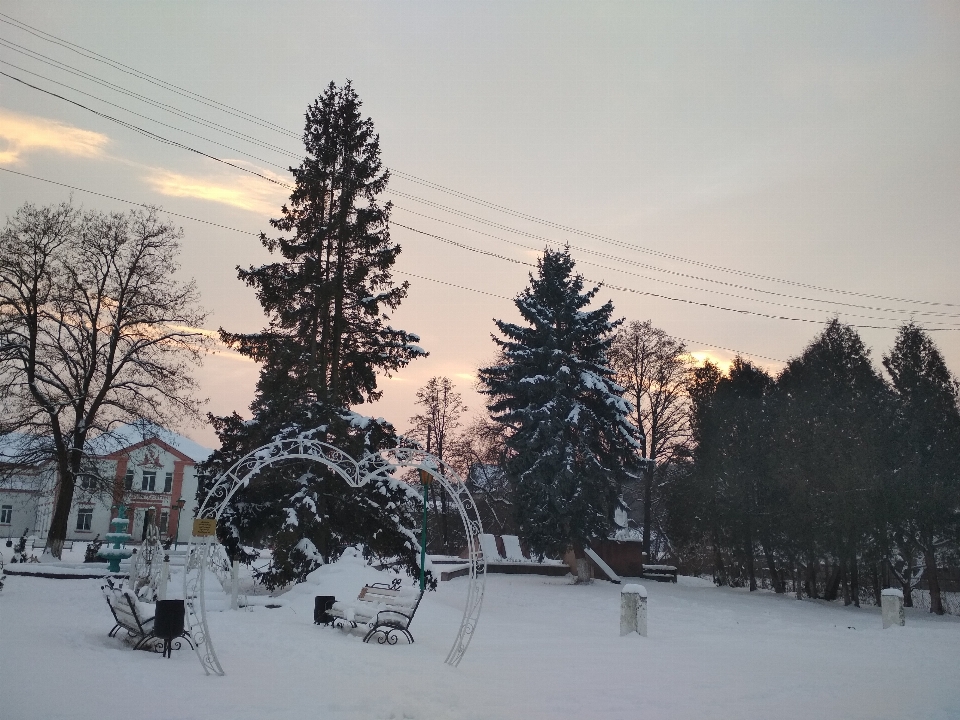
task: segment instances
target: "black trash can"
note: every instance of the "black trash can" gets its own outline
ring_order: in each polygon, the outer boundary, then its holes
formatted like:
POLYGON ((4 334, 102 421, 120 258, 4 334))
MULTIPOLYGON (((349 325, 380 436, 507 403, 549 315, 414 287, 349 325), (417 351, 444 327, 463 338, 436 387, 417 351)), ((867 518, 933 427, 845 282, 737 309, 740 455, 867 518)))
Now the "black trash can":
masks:
POLYGON ((315 624, 329 625, 335 619, 327 612, 336 601, 335 596, 315 596, 314 620, 315 624))
POLYGON ((172 650, 171 640, 184 635, 185 623, 185 606, 183 600, 159 600, 156 604, 153 632, 155 636, 164 641, 163 650, 164 657, 170 657, 172 650))

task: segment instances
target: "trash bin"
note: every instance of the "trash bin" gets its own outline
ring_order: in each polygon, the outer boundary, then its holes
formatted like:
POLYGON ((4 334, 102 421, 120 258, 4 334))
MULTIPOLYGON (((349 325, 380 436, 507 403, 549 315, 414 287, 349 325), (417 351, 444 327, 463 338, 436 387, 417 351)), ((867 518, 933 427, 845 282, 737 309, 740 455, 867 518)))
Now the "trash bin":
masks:
POLYGON ((185 623, 185 606, 183 600, 159 600, 156 604, 153 632, 155 636, 163 641, 163 655, 167 658, 171 657, 172 647, 171 640, 184 635, 185 623))
POLYGON ((334 596, 315 596, 314 620, 315 624, 320 624, 327 625, 333 622, 334 618, 327 612, 337 600, 334 596))

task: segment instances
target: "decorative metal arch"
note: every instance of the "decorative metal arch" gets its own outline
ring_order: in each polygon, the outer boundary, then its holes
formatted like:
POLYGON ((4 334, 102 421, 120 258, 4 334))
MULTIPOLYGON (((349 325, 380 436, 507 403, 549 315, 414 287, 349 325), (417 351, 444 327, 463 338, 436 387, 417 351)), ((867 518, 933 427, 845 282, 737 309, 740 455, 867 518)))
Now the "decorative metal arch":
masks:
MULTIPOLYGON (((320 463, 344 479, 350 487, 358 488, 375 479, 387 479, 402 467, 426 471, 448 492, 461 517, 467 541, 470 570, 466 604, 459 631, 444 662, 457 667, 467 649, 479 618, 485 586, 486 562, 478 539, 483 532, 476 506, 462 478, 440 459, 417 448, 399 447, 366 454, 359 462, 335 446, 310 438, 294 438, 270 443, 250 452, 218 477, 197 511, 196 517, 219 519, 229 501, 238 490, 246 486, 264 467, 283 460, 304 459, 320 463)), ((218 546, 213 536, 199 540, 191 536, 184 575, 184 594, 189 628, 197 654, 206 673, 225 675, 214 649, 207 624, 204 591, 205 571, 218 546)))

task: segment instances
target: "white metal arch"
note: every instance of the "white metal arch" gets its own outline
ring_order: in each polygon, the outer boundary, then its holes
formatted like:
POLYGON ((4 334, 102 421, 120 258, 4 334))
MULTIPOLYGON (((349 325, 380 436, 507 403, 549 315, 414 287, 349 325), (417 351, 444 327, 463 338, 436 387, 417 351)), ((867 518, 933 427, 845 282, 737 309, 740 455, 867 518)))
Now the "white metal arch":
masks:
MULTIPOLYGON (((456 667, 466 651, 479 618, 485 586, 486 562, 479 542, 482 526, 476 507, 463 479, 450 467, 434 456, 414 447, 398 447, 367 454, 359 462, 335 446, 309 438, 293 438, 269 443, 247 454, 217 478, 198 510, 195 517, 219 519, 230 500, 239 489, 245 487, 263 468, 280 461, 302 459, 320 463, 341 477, 351 486, 357 488, 379 478, 389 478, 402 467, 426 471, 448 492, 461 517, 467 541, 470 570, 466 604, 460 628, 445 662, 456 667)), ((217 547, 215 536, 199 540, 191 536, 184 576, 184 594, 189 628, 198 657, 206 673, 223 675, 224 671, 215 652, 207 625, 204 592, 205 569, 217 547)))

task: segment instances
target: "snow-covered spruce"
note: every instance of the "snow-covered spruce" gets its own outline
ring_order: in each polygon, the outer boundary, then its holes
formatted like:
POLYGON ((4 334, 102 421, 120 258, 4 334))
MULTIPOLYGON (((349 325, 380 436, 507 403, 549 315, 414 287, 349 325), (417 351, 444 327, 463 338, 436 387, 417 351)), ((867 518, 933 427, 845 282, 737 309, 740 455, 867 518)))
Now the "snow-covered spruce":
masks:
MULTIPOLYGON (((530 285, 514 301, 527 326, 495 321, 504 339, 494 338, 502 353, 499 363, 480 370, 483 391, 492 398, 488 406, 494 419, 510 428, 505 472, 513 487, 520 531, 535 553, 562 553, 572 546, 579 560, 591 539, 608 537, 623 479, 636 473, 640 434, 629 418, 632 408, 607 365, 606 354, 619 321, 612 321, 613 304, 609 301, 596 310, 585 310, 600 288, 583 291, 583 278, 573 273, 574 262, 567 251, 546 250, 538 263, 537 277, 530 275, 530 285)), ((580 575, 583 580, 587 565, 584 559, 580 575)))
MULTIPOLYGON (((365 557, 415 573, 419 568, 419 530, 422 501, 418 493, 405 482, 391 478, 378 478, 359 488, 350 487, 343 479, 317 462, 295 460, 265 466, 256 478, 236 494, 219 520, 219 534, 230 556, 246 560, 254 559, 245 545, 269 545, 273 548, 271 564, 259 577, 270 589, 301 580, 322 564, 335 560, 346 546, 362 546, 365 557)), ((234 439, 224 446, 253 447, 296 437, 326 442, 357 458, 398 443, 394 428, 381 418, 373 419, 342 408, 330 408, 318 403, 304 409, 302 418, 271 437, 260 437, 256 422, 237 422, 229 429, 245 437, 241 438, 220 431, 223 438, 234 439)), ((218 451, 204 466, 208 484, 228 466, 234 455, 218 451)))

